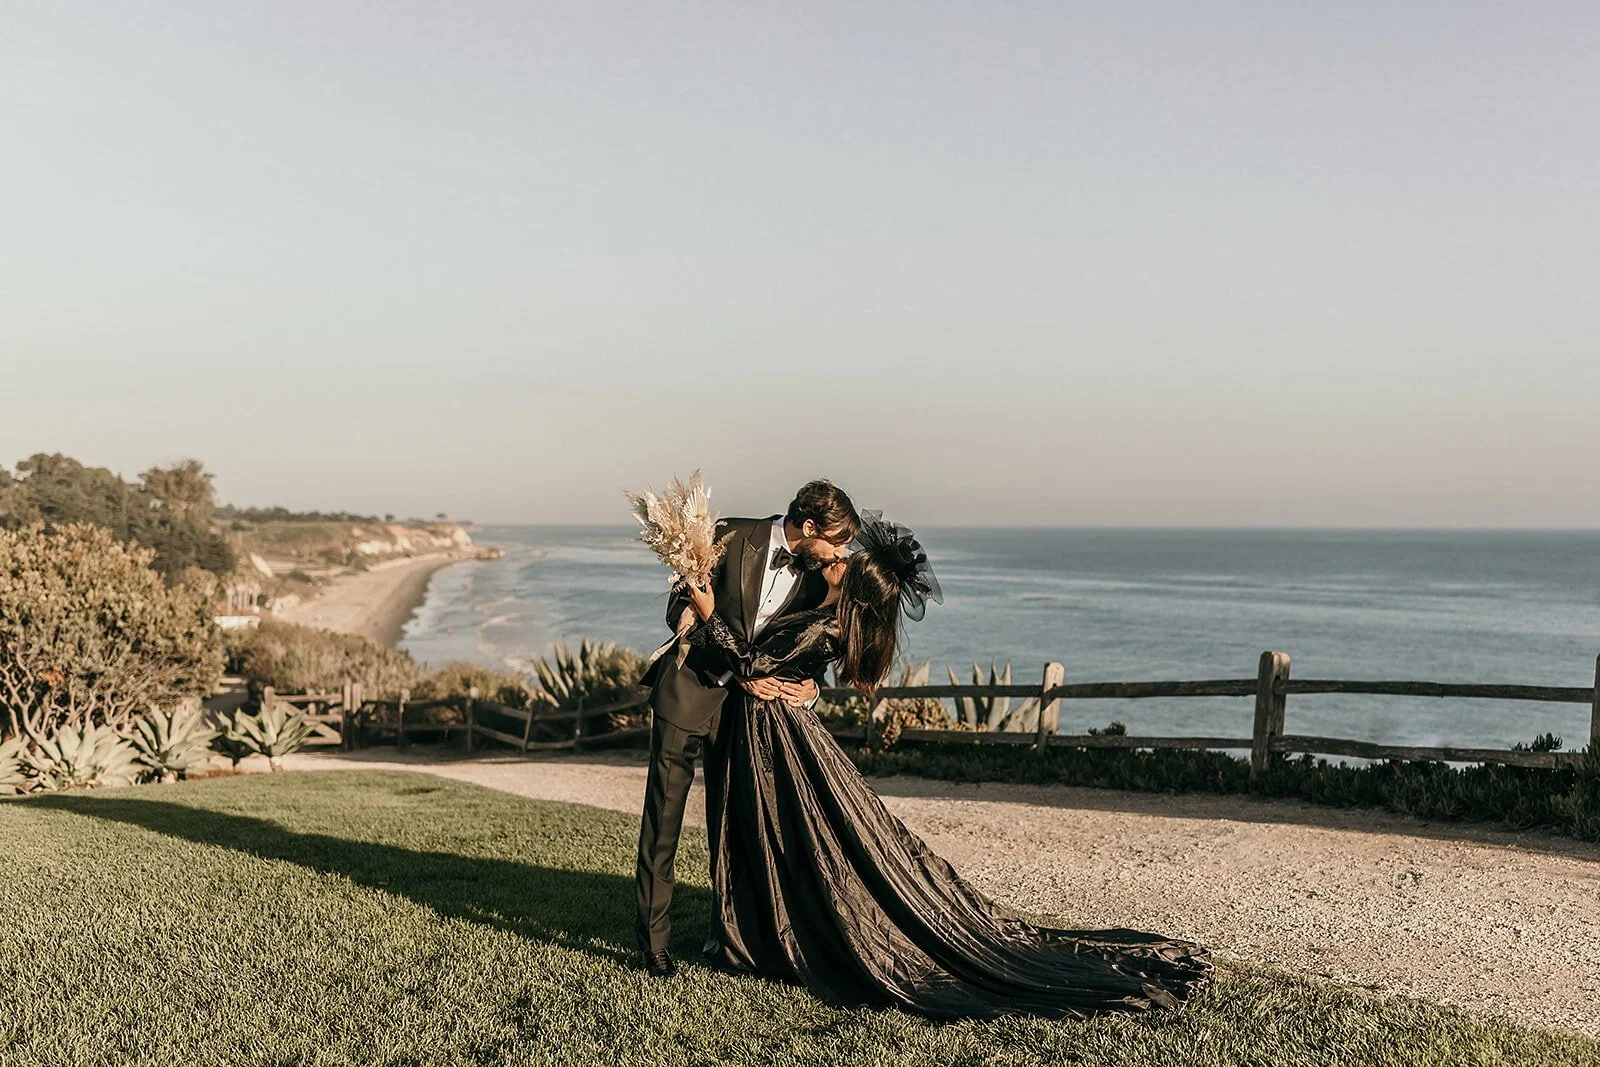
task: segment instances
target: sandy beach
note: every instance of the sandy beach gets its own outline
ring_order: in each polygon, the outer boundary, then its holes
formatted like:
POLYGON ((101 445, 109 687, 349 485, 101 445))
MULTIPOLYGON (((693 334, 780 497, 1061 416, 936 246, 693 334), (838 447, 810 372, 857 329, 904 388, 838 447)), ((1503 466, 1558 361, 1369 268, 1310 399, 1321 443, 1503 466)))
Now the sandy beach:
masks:
POLYGON ((475 558, 475 552, 454 551, 427 554, 374 564, 369 570, 336 577, 317 598, 273 612, 274 616, 284 621, 362 636, 391 647, 399 642, 406 623, 423 603, 430 578, 440 568, 475 558))

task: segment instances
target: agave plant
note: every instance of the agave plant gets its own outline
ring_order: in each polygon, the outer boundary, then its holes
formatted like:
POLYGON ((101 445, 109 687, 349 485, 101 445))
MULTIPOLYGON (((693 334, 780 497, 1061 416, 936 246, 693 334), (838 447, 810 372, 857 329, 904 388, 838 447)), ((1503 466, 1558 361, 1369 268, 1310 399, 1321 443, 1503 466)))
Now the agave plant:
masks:
POLYGON ((207 724, 200 710, 176 709, 170 714, 156 710, 136 721, 132 741, 139 752, 142 762, 154 772, 160 782, 169 783, 207 763, 210 757, 210 743, 218 732, 207 724))
POLYGON ((26 760, 26 745, 21 736, 0 740, 0 796, 26 792, 32 787, 26 760))
POLYGON ((282 770, 282 758, 298 749, 313 732, 303 713, 287 711, 288 705, 275 701, 255 715, 242 714, 237 717, 238 727, 247 738, 253 752, 267 756, 271 770, 275 772, 282 770))
POLYGON ((210 744, 211 749, 229 758, 234 769, 238 767, 239 762, 257 751, 250 736, 243 728, 241 721, 249 716, 239 708, 231 712, 213 712, 208 723, 213 732, 210 744))
POLYGON ((599 643, 584 638, 576 655, 564 641, 554 645, 552 660, 538 659, 532 664, 545 695, 559 707, 574 707, 580 700, 590 705, 623 698, 637 682, 644 664, 633 650, 619 647, 613 642, 599 643))
POLYGON ((43 789, 65 789, 88 786, 113 786, 134 784, 140 773, 139 753, 133 744, 108 726, 86 723, 80 728, 60 727, 37 744, 23 756, 43 789))
MULTIPOLYGON (((1039 708, 1036 698, 1027 698, 1013 710, 1011 697, 971 697, 954 697, 958 719, 973 729, 988 731, 1032 731, 1037 728, 1039 708)), ((1012 682, 1012 665, 1008 660, 1002 672, 991 662, 987 683, 981 669, 975 661, 973 665, 973 686, 1010 686, 1012 682)), ((952 668, 946 668, 952 685, 962 684, 952 668)))

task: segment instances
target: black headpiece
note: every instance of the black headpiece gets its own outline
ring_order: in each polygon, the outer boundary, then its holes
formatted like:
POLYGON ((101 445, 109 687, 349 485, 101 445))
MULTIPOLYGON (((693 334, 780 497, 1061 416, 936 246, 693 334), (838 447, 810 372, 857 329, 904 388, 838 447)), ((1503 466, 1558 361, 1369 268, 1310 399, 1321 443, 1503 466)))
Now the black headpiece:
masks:
POLYGON ((895 574, 899 583, 902 607, 906 616, 915 621, 924 618, 927 599, 942 603, 942 592, 925 552, 910 529, 882 518, 882 511, 867 511, 862 514, 861 528, 855 540, 858 550, 871 553, 895 574))

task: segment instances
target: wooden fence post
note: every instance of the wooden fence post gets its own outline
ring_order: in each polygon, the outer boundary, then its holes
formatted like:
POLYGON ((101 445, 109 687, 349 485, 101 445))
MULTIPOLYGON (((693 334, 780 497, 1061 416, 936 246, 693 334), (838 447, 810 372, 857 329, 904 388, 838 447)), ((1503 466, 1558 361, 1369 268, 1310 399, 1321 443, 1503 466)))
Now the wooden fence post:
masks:
POLYGON ((275 689, 271 686, 265 686, 262 690, 260 705, 260 713, 264 715, 271 710, 275 703, 275 689))
POLYGON ((364 699, 363 685, 360 681, 351 682, 351 703, 350 707, 353 724, 353 745, 359 747, 364 744, 364 722, 362 716, 362 706, 364 699))
POLYGON ((1277 691, 1278 686, 1289 678, 1291 658, 1287 653, 1264 651, 1259 662, 1254 722, 1252 737, 1252 752, 1250 778, 1254 780, 1266 770, 1271 756, 1270 742, 1272 738, 1283 734, 1285 726, 1286 695, 1277 691))
POLYGON ((464 711, 466 724, 466 750, 469 755, 474 749, 475 704, 478 696, 478 688, 474 686, 469 688, 468 694, 465 699, 464 711))
POLYGON ((1040 693, 1035 748, 1041 751, 1049 745, 1048 736, 1058 732, 1059 718, 1059 700, 1048 696, 1049 690, 1064 683, 1064 664, 1049 661, 1044 667, 1040 693))
POLYGON ((354 738, 353 733, 355 721, 351 706, 351 683, 347 680, 341 685, 341 720, 340 725, 341 751, 351 751, 354 747, 354 738))
POLYGON ((585 718, 584 701, 581 697, 578 703, 574 720, 573 753, 577 752, 583 740, 583 730, 585 718))
POLYGON ((1592 700, 1590 743, 1591 754, 1600 755, 1600 657, 1597 657, 1594 693, 1592 700))
POLYGON ((523 754, 527 753, 531 736, 531 732, 535 714, 534 710, 530 708, 527 711, 527 716, 524 722, 524 729, 522 737, 521 750, 523 754))
POLYGON ((396 744, 397 749, 402 749, 406 747, 405 723, 404 724, 405 707, 410 695, 410 690, 403 687, 400 691, 396 709, 396 727, 397 731, 396 744))

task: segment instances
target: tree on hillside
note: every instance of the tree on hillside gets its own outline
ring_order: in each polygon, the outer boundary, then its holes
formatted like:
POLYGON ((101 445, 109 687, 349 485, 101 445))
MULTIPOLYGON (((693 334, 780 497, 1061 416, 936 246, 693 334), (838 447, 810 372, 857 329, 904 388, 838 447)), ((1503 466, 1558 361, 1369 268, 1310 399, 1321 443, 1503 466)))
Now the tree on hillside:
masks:
POLYGON ((236 558, 225 537, 212 529, 210 513, 214 499, 210 476, 196 460, 170 468, 147 471, 144 484, 131 485, 106 468, 90 468, 65 455, 40 453, 17 463, 17 477, 0 481, 0 526, 15 530, 38 522, 52 528, 74 523, 88 523, 108 529, 120 541, 132 541, 154 550, 153 567, 170 581, 194 567, 220 575, 233 571, 236 558))
POLYGON ((142 473, 140 478, 143 488, 170 510, 185 515, 190 514, 209 519, 215 508, 214 475, 205 471, 200 460, 188 459, 166 467, 154 467, 142 473))
POLYGON ((72 523, 52 529, 36 524, 17 530, 0 529, 0 731, 41 739, 60 725, 78 728, 89 723, 121 726, 138 714, 185 696, 208 694, 222 673, 222 636, 203 604, 188 594, 168 587, 150 566, 154 552, 121 542, 106 528, 72 523))

